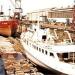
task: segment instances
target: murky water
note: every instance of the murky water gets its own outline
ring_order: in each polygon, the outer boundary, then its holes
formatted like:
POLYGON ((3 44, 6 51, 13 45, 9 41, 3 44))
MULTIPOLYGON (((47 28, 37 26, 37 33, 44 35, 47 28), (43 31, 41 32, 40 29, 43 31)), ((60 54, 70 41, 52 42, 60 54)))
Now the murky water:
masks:
POLYGON ((4 66, 2 58, 0 58, 0 75, 5 75, 4 66))

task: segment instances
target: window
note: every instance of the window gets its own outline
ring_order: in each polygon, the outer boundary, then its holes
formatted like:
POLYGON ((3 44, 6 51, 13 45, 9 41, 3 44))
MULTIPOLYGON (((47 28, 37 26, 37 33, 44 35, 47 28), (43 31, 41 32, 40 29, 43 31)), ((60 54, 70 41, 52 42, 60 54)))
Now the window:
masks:
POLYGON ((34 45, 32 45, 35 50, 36 48, 36 46, 34 45))
POLYGON ((48 52, 46 50, 45 52, 46 56, 48 52))
POLYGON ((44 53, 44 49, 42 49, 42 53, 44 53))
POLYGON ((53 53, 49 53, 51 54, 49 55, 54 57, 54 54, 53 53))
POLYGON ((43 35, 42 38, 44 41, 46 40, 47 36, 45 35, 43 35))
POLYGON ((39 48, 40 53, 41 52, 41 48, 39 48))
POLYGON ((38 51, 38 46, 37 49, 38 51))

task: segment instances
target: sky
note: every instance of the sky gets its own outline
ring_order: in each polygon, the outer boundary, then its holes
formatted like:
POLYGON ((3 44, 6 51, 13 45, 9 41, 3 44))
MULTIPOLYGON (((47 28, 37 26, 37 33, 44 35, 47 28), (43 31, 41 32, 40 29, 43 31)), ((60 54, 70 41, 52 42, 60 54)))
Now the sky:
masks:
MULTIPOLYGON (((60 8, 62 7, 73 6, 74 2, 74 0, 22 0, 22 1, 21 5, 22 3, 23 14, 25 14, 33 11, 36 10, 42 9, 55 7, 60 8)), ((0 7, 2 5, 3 6, 3 10, 5 13, 6 14, 10 13, 8 11, 10 5, 11 10, 12 8, 11 13, 14 9, 14 7, 12 3, 10 2, 13 1, 13 4, 15 0, 0 0, 0 7)), ((0 8, 0 10, 1 10, 1 9, 0 8)))

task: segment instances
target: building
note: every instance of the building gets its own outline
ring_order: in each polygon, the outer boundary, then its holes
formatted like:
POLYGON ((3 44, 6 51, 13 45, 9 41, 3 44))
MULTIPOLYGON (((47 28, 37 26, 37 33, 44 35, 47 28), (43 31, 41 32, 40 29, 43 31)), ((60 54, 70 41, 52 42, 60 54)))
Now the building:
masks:
MULTIPOLYGON (((38 16, 46 16, 47 19, 52 18, 72 18, 73 14, 73 8, 71 7, 63 8, 62 6, 61 8, 57 9, 59 8, 53 8, 49 9, 51 8, 46 9, 38 10, 31 12, 27 13, 27 16, 29 20, 34 21, 38 20, 38 16)), ((42 20, 41 17, 40 20, 42 20)))

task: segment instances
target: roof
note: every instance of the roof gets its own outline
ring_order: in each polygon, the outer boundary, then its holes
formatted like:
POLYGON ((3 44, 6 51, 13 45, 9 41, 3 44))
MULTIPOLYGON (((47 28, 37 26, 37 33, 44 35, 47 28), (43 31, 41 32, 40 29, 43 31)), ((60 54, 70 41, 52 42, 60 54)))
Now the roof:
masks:
POLYGON ((57 53, 62 53, 71 52, 75 52, 75 45, 56 45, 58 46, 54 46, 53 45, 52 50, 57 53))

